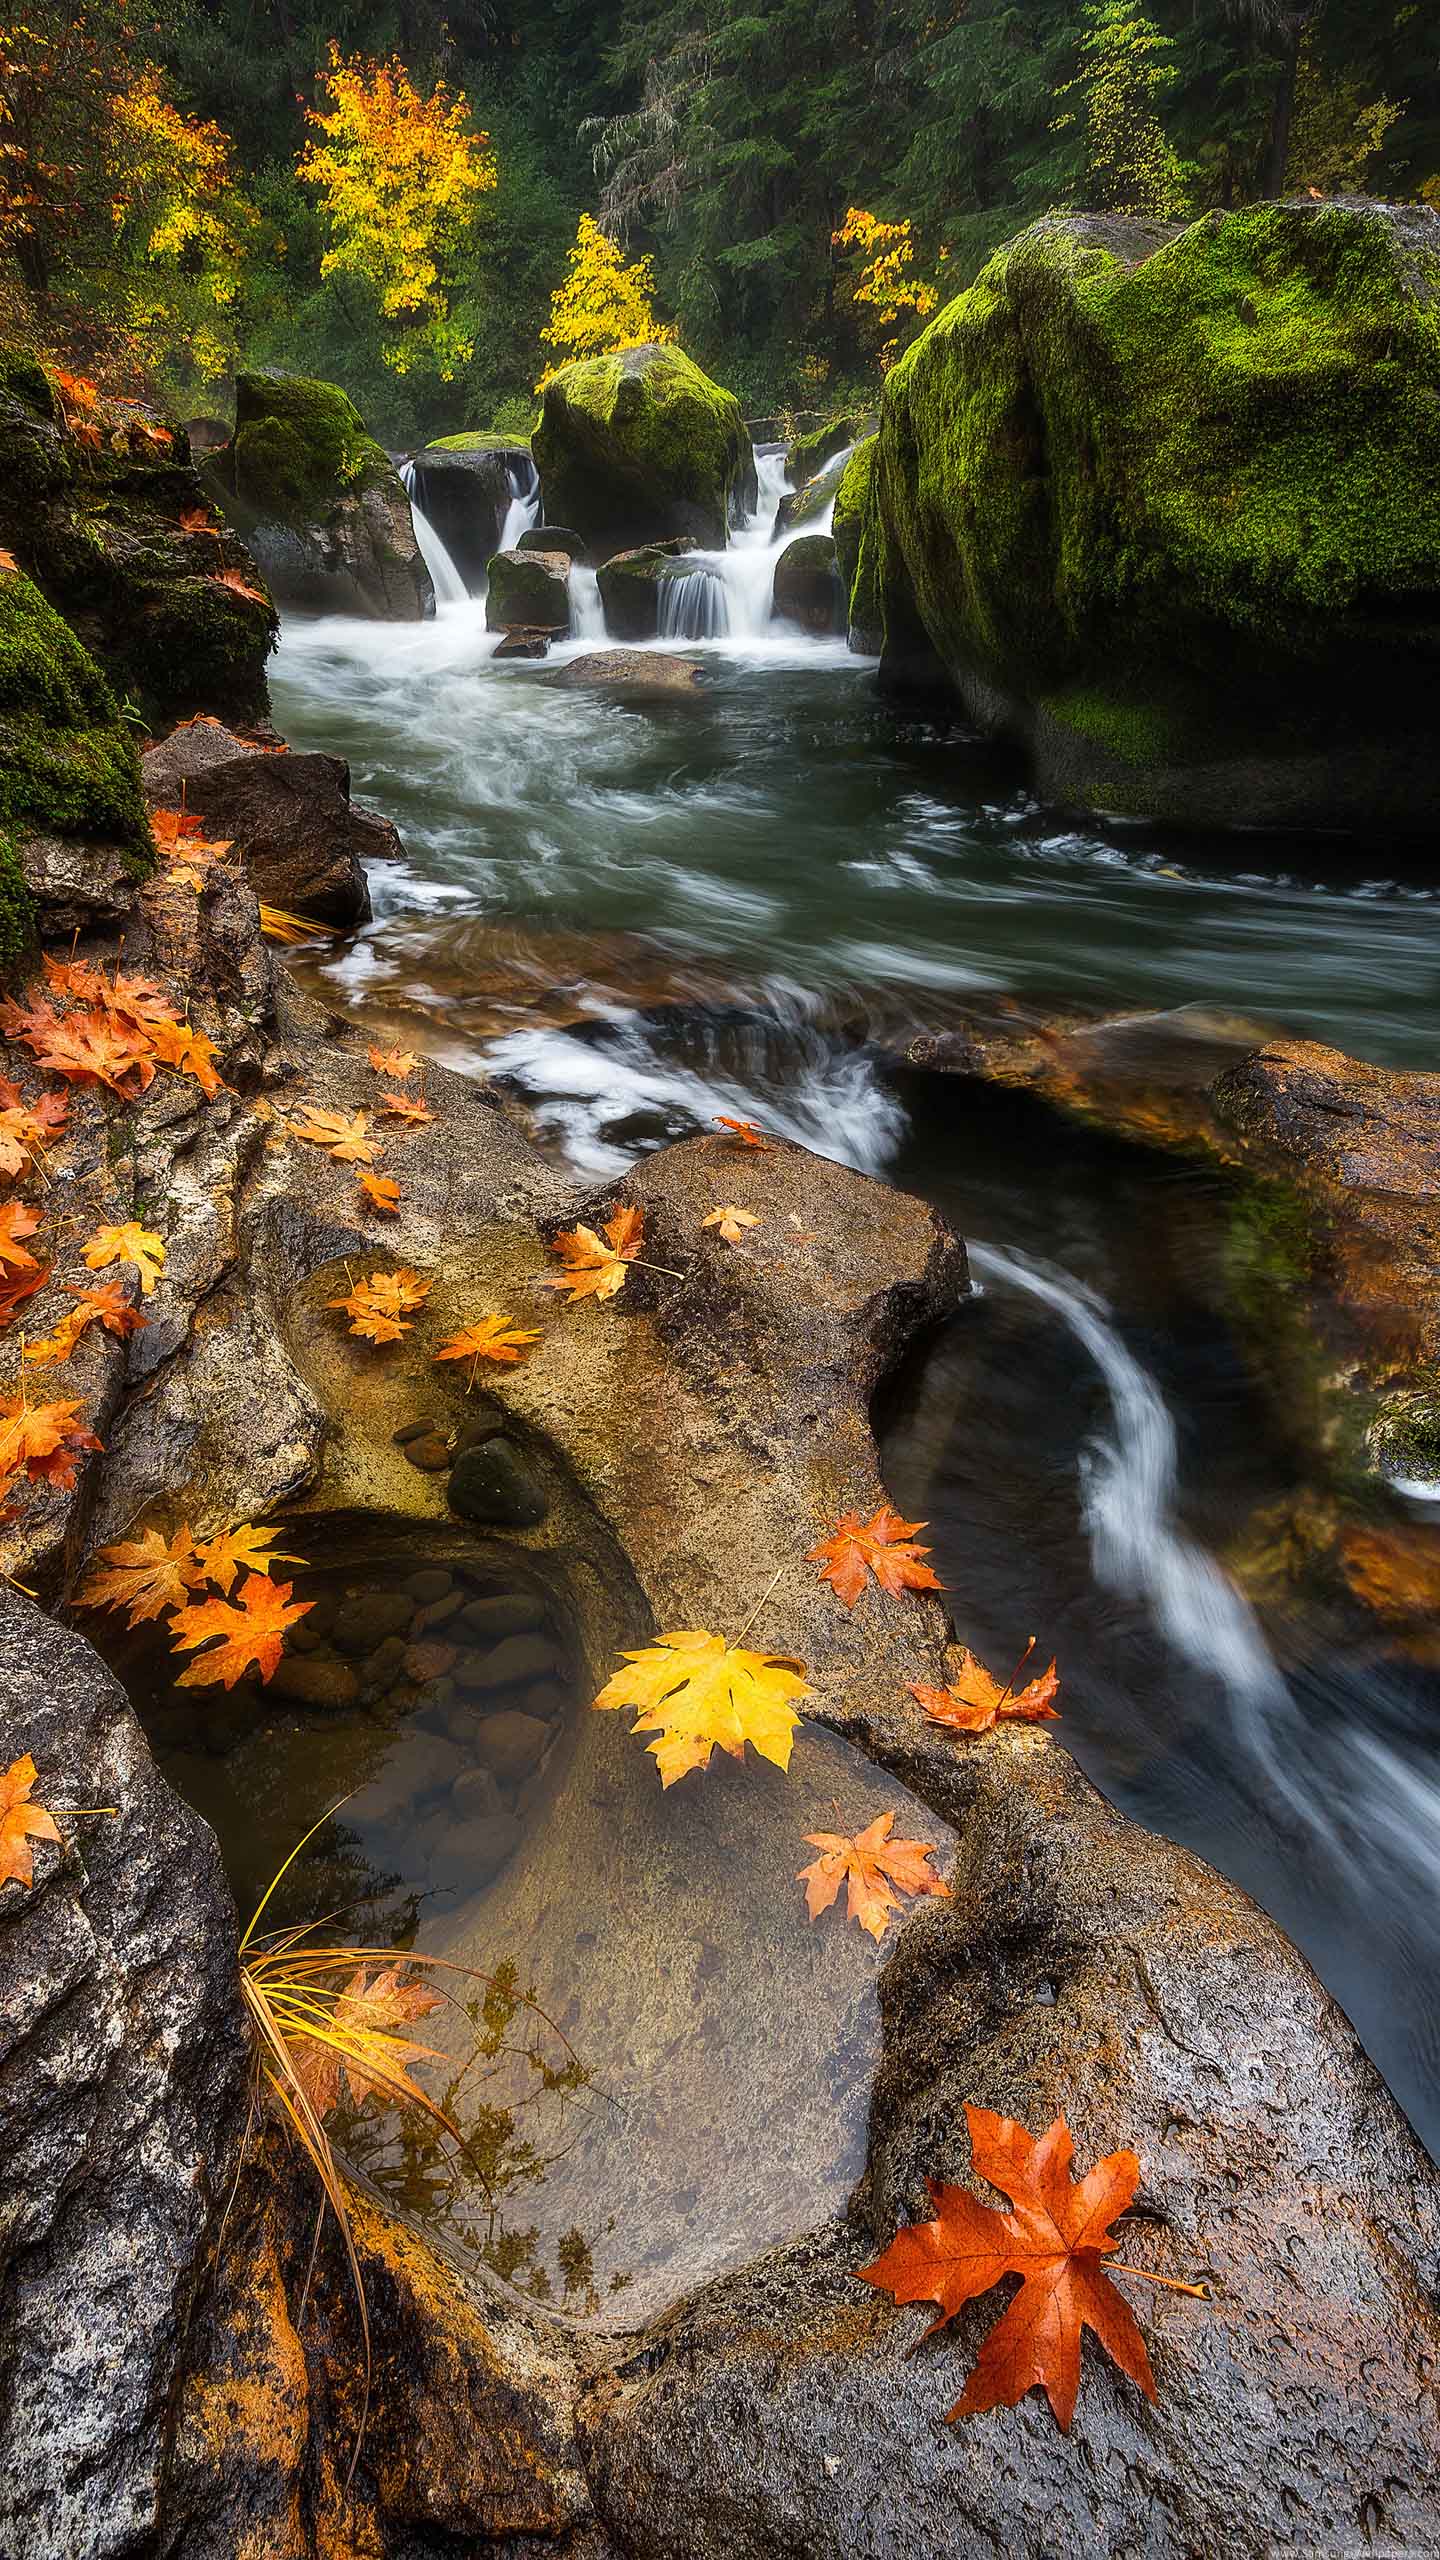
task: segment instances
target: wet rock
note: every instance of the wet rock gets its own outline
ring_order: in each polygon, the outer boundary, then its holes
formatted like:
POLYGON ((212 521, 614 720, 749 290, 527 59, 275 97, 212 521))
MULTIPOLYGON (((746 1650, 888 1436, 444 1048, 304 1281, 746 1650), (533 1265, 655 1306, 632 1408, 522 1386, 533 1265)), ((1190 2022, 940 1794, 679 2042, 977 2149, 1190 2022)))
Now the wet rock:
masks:
POLYGON ((563 553, 571 562, 584 564, 587 558, 587 548, 581 536, 567 528, 547 524, 533 528, 522 535, 516 547, 521 552, 542 551, 563 553))
POLYGON ((5 1662, 4 1760, 28 1752, 42 1771, 41 1801, 118 1805, 117 1816, 61 1825, 72 1848, 34 1844, 35 1884, 0 1887, 0 2373, 0 2548, 49 2560, 122 2560, 160 2544, 173 2406, 207 2238, 222 2214, 246 2111, 247 2047, 235 1980, 235 1918, 212 1835, 161 1780, 124 1695, 87 1643, 7 1588, 0 1590, 0 1642, 5 1662))
POLYGON ((406 1441, 403 1453, 407 1463, 421 1472, 438 1473, 447 1471, 451 1464, 452 1454, 448 1440, 441 1433, 430 1431, 406 1441))
POLYGON ((537 1526, 547 1515, 549 1505, 545 1492, 512 1442, 501 1436, 467 1451, 458 1459, 450 1475, 448 1493, 449 1504, 458 1514, 479 1524, 519 1528, 537 1526))
POLYGON ((848 627, 846 599, 836 564, 836 547, 830 535, 801 535, 787 545, 775 565, 773 604, 776 615, 820 635, 830 635, 848 627))
POLYGON ((512 1811, 483 1812, 442 1834, 427 1863, 428 1880, 434 1889, 473 1891, 488 1883, 517 1849, 521 1835, 520 1824, 512 1811))
POLYGON ((142 758, 142 784, 150 807, 182 807, 203 820, 211 835, 233 843, 258 896, 271 905, 337 925, 355 922, 371 913, 364 862, 403 856, 403 847, 391 822, 351 802, 349 767, 342 758, 317 753, 271 752, 238 738, 218 724, 200 723, 178 730, 142 758))
POLYGON ((408 498, 392 461, 370 435, 346 394, 330 383, 262 372, 240 373, 236 379, 236 424, 231 442, 205 464, 205 478, 245 537, 277 600, 304 609, 414 622, 434 610, 433 587, 416 543, 408 498))
POLYGON ((493 653, 494 660, 538 660, 547 657, 553 633, 542 629, 514 627, 505 630, 493 653))
POLYGON ((465 1419, 453 1435, 452 1448, 456 1456, 503 1432, 507 1421, 506 1410, 498 1399, 482 1390, 471 1395, 467 1400, 465 1419))
POLYGON ((461 1686, 469 1692, 492 1692, 524 1686, 537 1679, 552 1677, 557 1667, 552 1645, 540 1635, 514 1634, 482 1651, 469 1652, 462 1656, 455 1675, 461 1686))
POLYGON ((369 1654, 382 1639, 408 1631, 413 1612, 411 1601, 404 1591, 376 1590, 347 1596, 336 1613, 333 1630, 333 1641, 340 1652, 354 1656, 369 1654))
POLYGON ((832 526, 837 568, 845 595, 850 645, 859 652, 879 655, 883 639, 883 622, 880 599, 876 589, 872 551, 864 542, 865 519, 869 504, 876 440, 872 433, 856 446, 845 465, 835 495, 832 526))
MULTIPOLYGON (((426 1605, 448 1596, 454 1586, 454 1578, 449 1569, 442 1566, 420 1568, 407 1577, 404 1588, 408 1596, 418 1604, 426 1605)), ((429 1425, 407 1426, 407 1437, 418 1436, 420 1431, 428 1429, 429 1425)))
POLYGON ((352 1799, 347 1812, 363 1825, 390 1823, 415 1805, 449 1791, 465 1766, 460 1748, 449 1736, 419 1728, 413 1719, 398 1729, 384 1765, 352 1799))
POLYGON ((569 629, 568 561, 563 553, 513 551, 495 554, 489 563, 486 608, 487 629, 564 635, 569 629))
POLYGON ((387 1636, 360 1667, 360 1702, 366 1705, 373 1704, 393 1687, 407 1664, 407 1650, 403 1637, 397 1633, 387 1636))
POLYGON ((540 1681, 525 1690, 517 1702, 526 1712, 551 1725, 561 1720, 570 1702, 570 1694, 558 1679, 540 1681))
POLYGON ((482 1719, 477 1727, 476 1747, 487 1765, 503 1783, 516 1783, 525 1777, 536 1764, 546 1744, 549 1732, 543 1721, 518 1709, 509 1709, 482 1719))
POLYGON ((457 1648, 453 1645, 432 1639, 412 1643, 404 1652, 404 1669, 407 1677, 423 1685, 442 1679, 452 1670, 457 1658, 457 1648))
POLYGON ((874 412, 855 411, 833 418, 793 439, 786 452, 786 474, 793 490, 800 490, 830 463, 848 454, 853 447, 873 434, 878 422, 874 412))
POLYGON ((565 690, 597 689, 634 708, 681 699, 694 699, 703 689, 702 672, 693 659, 636 649, 598 649, 575 659, 545 678, 547 683, 565 690))
POLYGON ((452 1795, 458 1818, 467 1821, 501 1810, 500 1791, 494 1771, 486 1765, 476 1765, 464 1770, 454 1783, 452 1795))
POLYGON ((708 546, 724 545, 730 525, 754 505, 756 486, 752 447, 737 402, 675 346, 646 345, 565 365, 549 380, 541 396, 541 416, 532 441, 546 514, 577 528, 597 560, 636 543, 683 535, 708 546))
POLYGON ((825 517, 834 504, 845 472, 848 455, 838 451, 797 488, 782 497, 777 513, 776 532, 811 527, 825 517))
POLYGON ((540 1594, 526 1591, 506 1591, 483 1594, 467 1603, 460 1615, 460 1623, 468 1636, 480 1644, 497 1642, 503 1637, 527 1634, 545 1624, 545 1604, 540 1594))
POLYGON ((414 456, 413 500, 433 525, 470 593, 477 596, 483 589, 487 563, 498 549, 515 488, 534 485, 534 468, 527 440, 477 432, 432 441, 414 456))
POLYGON ((411 1440, 427 1435, 435 1429, 434 1423, 428 1417, 410 1421, 403 1425, 392 1434, 393 1444, 403 1449, 411 1440))
POLYGON ((360 1699, 360 1680, 355 1668, 329 1654, 296 1655, 284 1653, 269 1683, 273 1694, 307 1707, 334 1713, 355 1705, 360 1699))
POLYGON ((8 830, 0 858, 0 962, 13 969, 38 922, 58 932, 71 917, 75 929, 85 929, 107 912, 119 918, 134 904, 140 879, 151 865, 134 742, 98 665, 28 576, 11 570, 0 582, 0 795, 8 830))
POLYGON ((681 565, 697 546, 691 539, 681 537, 616 553, 607 559, 596 575, 608 633, 620 643, 655 639, 659 627, 661 586, 668 576, 689 574, 681 565))
POLYGON ((464 1605, 464 1591, 453 1590, 440 1598, 425 1604, 417 1611, 412 1626, 412 1635, 418 1640, 430 1633, 449 1627, 464 1605))
MULTIPOLYGON (((134 908, 138 883, 136 857, 121 846, 41 834, 25 836, 21 844, 19 866, 41 940, 69 940, 102 924, 119 922, 134 908)), ((0 733, 0 765, 13 768, 0 733)))

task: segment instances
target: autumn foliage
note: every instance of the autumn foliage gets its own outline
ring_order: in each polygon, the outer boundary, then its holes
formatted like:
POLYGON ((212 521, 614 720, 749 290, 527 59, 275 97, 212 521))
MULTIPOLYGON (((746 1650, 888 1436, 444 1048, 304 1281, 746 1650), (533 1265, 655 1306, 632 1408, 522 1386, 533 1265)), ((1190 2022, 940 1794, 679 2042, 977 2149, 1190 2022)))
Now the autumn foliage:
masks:
POLYGON ((568 254, 565 277, 552 296, 549 320, 540 333, 543 344, 555 350, 554 359, 541 376, 536 388, 542 391, 566 363, 642 345, 674 343, 676 331, 657 319, 653 306, 653 263, 647 256, 627 265, 620 247, 589 214, 580 216, 576 239, 568 254))

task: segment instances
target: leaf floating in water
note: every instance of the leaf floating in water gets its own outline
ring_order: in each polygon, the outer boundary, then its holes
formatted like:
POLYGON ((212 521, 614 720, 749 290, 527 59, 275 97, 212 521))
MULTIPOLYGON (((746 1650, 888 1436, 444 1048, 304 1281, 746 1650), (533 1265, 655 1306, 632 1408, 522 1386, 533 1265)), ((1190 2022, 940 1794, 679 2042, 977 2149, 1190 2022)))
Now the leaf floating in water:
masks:
POLYGON ((788 1769, 798 1717, 789 1702, 812 1695, 800 1664, 790 1658, 760 1654, 704 1630, 680 1630, 660 1637, 654 1644, 630 1653, 593 1702, 597 1709, 640 1709, 632 1732, 656 1734, 649 1746, 665 1789, 693 1768, 707 1768, 714 1746, 743 1761, 746 1743, 782 1770, 788 1769))

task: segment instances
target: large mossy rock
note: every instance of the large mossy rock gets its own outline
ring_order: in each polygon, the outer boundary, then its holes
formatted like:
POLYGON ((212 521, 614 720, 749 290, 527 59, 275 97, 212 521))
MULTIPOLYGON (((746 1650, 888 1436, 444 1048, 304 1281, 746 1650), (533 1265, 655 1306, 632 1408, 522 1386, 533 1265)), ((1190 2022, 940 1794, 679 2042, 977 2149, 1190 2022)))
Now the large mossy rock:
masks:
POLYGON ((533 443, 546 513, 583 534, 597 560, 646 542, 684 535, 709 548, 724 546, 730 526, 756 503, 756 483, 751 443, 735 397, 717 385, 677 347, 647 345, 565 366, 546 387, 533 443))
POLYGON ((236 425, 231 442, 207 467, 226 509, 239 525, 277 598, 292 606, 390 620, 420 620, 434 609, 433 588, 415 538, 408 499, 396 469, 342 389, 324 382, 257 371, 236 377, 236 425))
POLYGON ((439 439, 414 455, 412 498, 435 529, 472 595, 484 590, 488 562, 500 548, 512 498, 534 487, 535 473, 529 442, 515 437, 480 432, 439 439))
POLYGON ((1440 764, 1431 717, 1440 644, 1440 214, 1355 200, 1265 205, 1177 227, 1122 217, 1048 217, 1009 243, 906 353, 888 379, 870 512, 889 672, 899 679, 932 648, 971 717, 1030 745, 1042 791, 1069 804, 1210 825, 1432 826, 1440 764))
POLYGON ((184 433, 144 402, 99 394, 67 410, 43 365, 29 353, 0 353, 0 545, 11 551, 98 662, 115 694, 157 728, 203 708, 243 722, 259 720, 269 711, 265 667, 279 625, 245 544, 211 515, 184 433))
POLYGON ((847 453, 859 442, 875 432, 878 422, 876 413, 856 411, 840 415, 792 440, 786 452, 786 472, 792 488, 798 489, 820 472, 832 459, 847 453))
POLYGON ((772 603, 776 616, 822 636, 845 631, 846 593, 837 570, 835 545, 830 534, 801 534, 788 543, 776 563, 772 603))
POLYGON ((52 925, 61 925, 60 907, 74 924, 124 912, 129 885, 148 869, 154 856, 141 795, 137 746, 98 667, 64 620, 22 570, 0 571, 0 972, 15 962, 34 928, 35 905, 27 879, 52 925))
POLYGON ((571 624, 568 582, 569 560, 565 552, 512 551, 497 553, 489 562, 485 620, 490 630, 567 633, 571 624))
POLYGON ((832 520, 832 534, 838 571, 848 602, 848 623, 857 648, 878 649, 878 603, 874 593, 874 583, 863 545, 864 524, 871 488, 876 441, 872 433, 855 446, 849 456, 836 491, 832 520), (865 561, 865 577, 861 579, 862 557, 865 561))

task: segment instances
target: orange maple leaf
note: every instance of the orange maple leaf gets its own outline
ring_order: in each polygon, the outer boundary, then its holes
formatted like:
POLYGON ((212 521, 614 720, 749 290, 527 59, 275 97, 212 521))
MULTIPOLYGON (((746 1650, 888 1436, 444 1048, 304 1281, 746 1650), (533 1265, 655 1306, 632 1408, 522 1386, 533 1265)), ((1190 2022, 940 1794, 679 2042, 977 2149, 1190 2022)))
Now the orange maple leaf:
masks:
POLYGON ((717 1125, 730 1131, 742 1147, 762 1151, 772 1151, 771 1142, 751 1120, 716 1114, 717 1125))
POLYGON ((97 1229, 82 1247, 82 1258, 93 1271, 118 1263, 136 1269, 140 1276, 142 1296, 153 1294, 156 1283, 165 1266, 165 1247, 159 1235, 145 1230, 136 1220, 97 1229))
POLYGON ((502 1364, 515 1364, 524 1357, 528 1347, 540 1339, 539 1331, 532 1329, 509 1329, 503 1316, 487 1312, 441 1346, 434 1356, 436 1362, 468 1360, 477 1365, 482 1358, 502 1364))
POLYGON ((74 1487, 79 1456, 85 1451, 99 1451, 103 1444, 79 1417, 79 1405, 73 1400, 27 1405, 23 1396, 0 1395, 0 1489, 20 1474, 47 1482, 65 1491, 74 1487))
POLYGON ((246 580, 238 570, 229 568, 211 574, 211 583, 217 583, 234 594, 268 608, 269 599, 265 592, 246 580))
POLYGON ((185 1607, 191 1593, 204 1579, 189 1528, 182 1525, 168 1542, 159 1528, 148 1529, 136 1540, 102 1548, 76 1598, 80 1606, 101 1609, 126 1609, 131 1629, 169 1609, 185 1607))
POLYGON ((62 1846, 61 1835, 49 1810, 30 1800, 39 1775, 33 1758, 27 1754, 15 1759, 0 1776, 0 1886, 13 1879, 28 1887, 33 1883, 33 1859, 29 1842, 38 1838, 62 1846))
POLYGON ((345 1312, 351 1317, 350 1332, 376 1342, 394 1341, 413 1328, 404 1319, 424 1302, 432 1283, 415 1272, 404 1268, 390 1273, 378 1272, 353 1285, 348 1295, 326 1302, 331 1307, 345 1312))
POLYGON ((36 1257, 28 1251, 20 1239, 32 1236, 40 1225, 39 1213, 23 1202, 11 1201, 0 1207, 0 1266, 8 1266, 20 1271, 33 1271, 39 1268, 36 1257))
MULTIPOLYGON (((205 505, 193 505, 180 510, 179 521, 181 529, 187 532, 204 532, 219 535, 220 528, 205 505)), ((183 726, 195 725, 193 721, 179 724, 183 726)))
POLYGON ((67 1291, 78 1300, 82 1328, 98 1321, 110 1333, 122 1339, 148 1326, 149 1318, 130 1302, 120 1282, 111 1282, 88 1288, 66 1283, 67 1291))
POLYGON ((925 1522, 904 1522, 889 1504, 882 1504, 868 1523, 862 1523, 856 1511, 843 1512, 830 1533, 807 1552, 805 1561, 822 1561, 819 1580, 830 1584, 847 1608, 853 1608, 865 1584, 867 1569, 884 1589, 897 1597, 905 1589, 943 1589, 931 1567, 921 1561, 930 1548, 913 1543, 914 1534, 925 1522))
POLYGON ((893 1810, 883 1813, 856 1835, 805 1834, 807 1842, 823 1854, 797 1877, 807 1885, 806 1904, 812 1921, 833 1905, 843 1881, 848 1885, 847 1917, 855 1920, 878 1941, 882 1937, 892 1912, 900 1907, 900 1894, 948 1896, 949 1886, 929 1868, 936 1849, 916 1841, 890 1838, 895 1818, 893 1810))
POLYGON ((0 548, 0 572, 7 573, 18 571, 19 564, 14 554, 7 549, 0 548))
POLYGON ((276 1564, 303 1562, 299 1556, 273 1551, 275 1541, 283 1532, 280 1528, 241 1523, 198 1546, 196 1552, 201 1575, 228 1597, 239 1571, 268 1576, 276 1564))
POLYGON ((45 1285, 50 1275, 49 1266, 44 1266, 29 1272, 16 1273, 0 1270, 0 1331, 8 1328, 14 1321, 21 1306, 45 1285))
POLYGON ((142 1091, 153 1082, 154 1073, 148 1037, 101 1006, 57 1016, 50 1007, 36 1005, 19 1033, 42 1066, 74 1082, 99 1082, 123 1094, 128 1077, 136 1076, 142 1091))
POLYGON ((643 1213, 638 1207, 621 1206, 606 1223, 602 1235, 583 1224, 558 1235, 550 1248, 566 1266, 561 1273, 544 1275, 542 1285, 565 1290, 571 1303, 590 1295, 602 1300, 615 1294, 626 1282, 629 1264, 638 1259, 643 1238, 643 1213))
POLYGON ((296 1136, 331 1152, 336 1161, 370 1164, 375 1160, 376 1146, 368 1139, 366 1114, 360 1109, 347 1118, 344 1113, 331 1111, 309 1103, 300 1105, 308 1124, 292 1121, 291 1126, 296 1136))
POLYGON ((170 1623, 175 1650, 191 1651, 217 1637, 222 1641, 181 1672, 175 1686, 224 1685, 227 1689, 252 1668, 268 1683, 281 1658, 286 1630, 308 1612, 314 1602, 292 1600, 293 1584, 273 1583, 261 1574, 251 1574, 241 1589, 238 1604, 222 1598, 211 1598, 180 1610, 170 1623))
POLYGON ((362 1165, 356 1165, 355 1169, 357 1182, 376 1209, 386 1215, 397 1215, 400 1196, 399 1183, 388 1177, 377 1175, 362 1165))
POLYGON ((414 1125, 430 1122, 434 1116, 422 1099, 412 1099, 402 1095, 386 1092, 382 1098, 382 1108, 385 1115, 400 1118, 414 1125))
POLYGON ((968 1648, 961 1647, 956 1679, 945 1688, 909 1683, 911 1693, 934 1722, 963 1732, 984 1733, 1000 1719, 1057 1720, 1058 1712, 1052 1702, 1058 1693, 1059 1679, 1055 1661, 1021 1688, 1016 1685, 1034 1647, 1033 1637, 1015 1672, 1002 1687, 968 1648))
POLYGON ((79 960, 64 961, 49 954, 42 954, 42 964, 47 982, 55 993, 73 998, 87 1005, 103 1002, 108 992, 107 983, 102 972, 79 960))
POLYGON ((858 2275, 901 2303, 924 2302, 939 2306, 928 2336, 1007 2275, 1019 2276, 1023 2283, 984 2342, 961 2397, 946 2414, 951 2418, 1018 2402, 1030 2388, 1042 2385, 1061 2430, 1069 2430, 1079 2386, 1082 2329, 1090 2328, 1116 2363, 1152 2401, 1157 2395, 1144 2342, 1129 2306, 1107 2277, 1101 2258, 1119 2245, 1108 2227, 1132 2202, 1141 2175, 1138 2157, 1126 2149, 1101 2160, 1078 2185, 1069 2174, 1074 2145, 1062 2114, 1036 2140, 1020 2122, 966 2104, 974 2170, 1012 2200, 1008 2214, 980 2203, 965 2189, 929 2182, 937 2218, 901 2229, 885 2252, 858 2275))
POLYGON ((403 1082, 416 1072, 420 1063, 417 1055, 397 1047, 386 1051, 372 1044, 368 1050, 369 1064, 378 1076, 403 1082))
POLYGON ((407 2093, 423 2102, 423 2095, 405 2067, 415 2060, 441 2058, 434 2050, 393 2033, 396 2027, 423 2016, 441 2004, 438 1994, 417 1982, 403 1980, 404 1966, 399 1961, 372 1974, 361 1965, 331 2007, 328 2025, 337 2041, 302 2038, 294 2050, 294 2071, 317 2117, 323 2119, 340 2100, 342 2074, 357 2105, 373 2094, 392 2104, 407 2093))
POLYGON ((160 1062, 194 1078, 207 1098, 212 1098, 225 1088, 214 1062, 218 1054, 215 1044, 188 1024, 169 1018, 150 1022, 149 1033, 152 1053, 160 1062))

